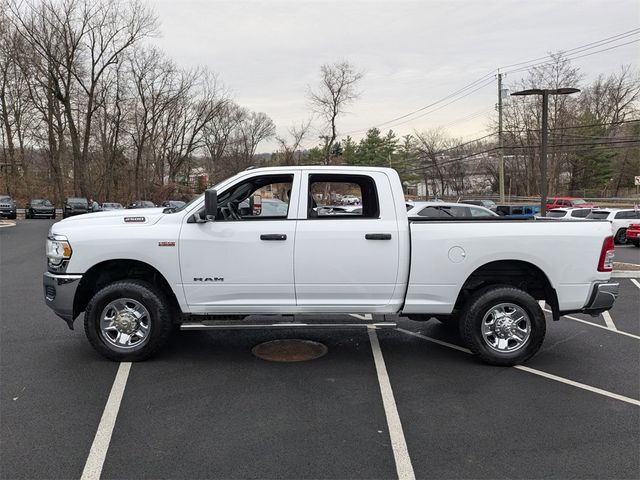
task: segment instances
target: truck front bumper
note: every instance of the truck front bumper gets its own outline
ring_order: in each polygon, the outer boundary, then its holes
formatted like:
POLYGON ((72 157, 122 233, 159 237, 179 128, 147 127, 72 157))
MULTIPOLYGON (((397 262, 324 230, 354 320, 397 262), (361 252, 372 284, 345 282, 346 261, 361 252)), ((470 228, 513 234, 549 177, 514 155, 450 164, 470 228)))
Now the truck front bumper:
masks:
POLYGON ((58 316, 65 320, 71 329, 73 329, 74 314, 73 310, 76 291, 83 275, 76 275, 54 274, 46 272, 43 275, 43 282, 45 302, 58 316))
POLYGON ((589 301, 582 311, 591 315, 596 316, 605 311, 609 310, 613 305, 619 293, 619 283, 597 283, 594 288, 589 301))

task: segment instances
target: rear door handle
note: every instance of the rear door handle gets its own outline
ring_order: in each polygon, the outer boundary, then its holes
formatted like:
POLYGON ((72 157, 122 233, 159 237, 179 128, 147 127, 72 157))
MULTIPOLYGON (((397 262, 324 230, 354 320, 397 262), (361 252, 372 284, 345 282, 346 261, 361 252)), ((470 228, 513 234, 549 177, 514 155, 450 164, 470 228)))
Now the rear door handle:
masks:
POLYGON ((370 240, 390 240, 392 239, 392 235, 388 233, 369 233, 365 234, 365 239, 370 240))
POLYGON ((285 234, 261 234, 259 239, 266 241, 283 241, 287 239, 287 235, 285 234))

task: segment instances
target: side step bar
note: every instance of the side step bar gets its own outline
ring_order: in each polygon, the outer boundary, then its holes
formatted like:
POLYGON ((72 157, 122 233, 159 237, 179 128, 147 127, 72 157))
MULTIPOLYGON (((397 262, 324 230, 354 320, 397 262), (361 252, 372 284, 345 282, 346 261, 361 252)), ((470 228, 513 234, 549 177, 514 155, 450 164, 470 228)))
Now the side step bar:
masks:
POLYGON ((356 328, 367 328, 372 327, 378 329, 395 329, 398 325, 394 322, 364 323, 301 323, 297 322, 289 323, 274 323, 270 324, 264 323, 259 324, 243 323, 196 323, 188 322, 180 325, 180 330, 202 330, 245 329, 286 329, 299 328, 303 329, 326 328, 334 328, 338 329, 343 328, 347 329, 356 328))

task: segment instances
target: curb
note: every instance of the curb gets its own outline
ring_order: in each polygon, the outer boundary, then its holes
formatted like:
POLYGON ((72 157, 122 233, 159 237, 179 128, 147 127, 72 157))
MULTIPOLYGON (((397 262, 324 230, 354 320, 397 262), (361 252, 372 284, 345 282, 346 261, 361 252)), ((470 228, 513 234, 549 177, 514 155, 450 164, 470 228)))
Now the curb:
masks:
POLYGON ((613 271, 611 275, 612 278, 640 278, 640 271, 613 271))

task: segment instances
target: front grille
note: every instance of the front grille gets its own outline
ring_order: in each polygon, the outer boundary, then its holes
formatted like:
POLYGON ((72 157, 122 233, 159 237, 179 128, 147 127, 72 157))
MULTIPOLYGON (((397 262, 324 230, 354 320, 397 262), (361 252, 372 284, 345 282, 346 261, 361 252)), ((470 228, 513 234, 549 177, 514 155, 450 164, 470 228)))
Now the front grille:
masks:
POLYGON ((46 298, 51 301, 52 301, 55 299, 56 295, 56 291, 55 287, 48 285, 50 286, 46 286, 45 290, 46 298))

